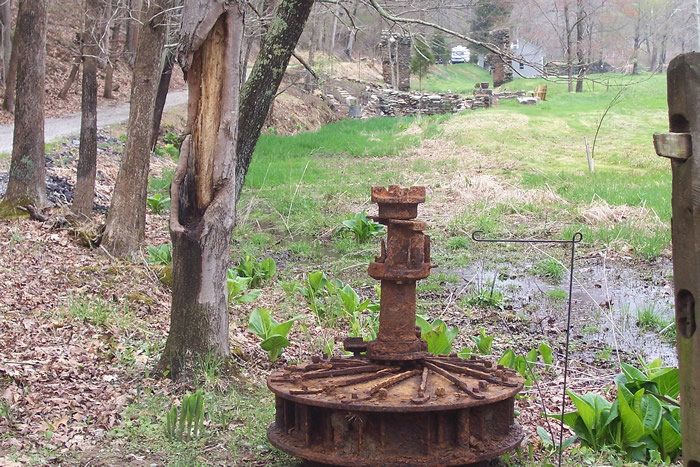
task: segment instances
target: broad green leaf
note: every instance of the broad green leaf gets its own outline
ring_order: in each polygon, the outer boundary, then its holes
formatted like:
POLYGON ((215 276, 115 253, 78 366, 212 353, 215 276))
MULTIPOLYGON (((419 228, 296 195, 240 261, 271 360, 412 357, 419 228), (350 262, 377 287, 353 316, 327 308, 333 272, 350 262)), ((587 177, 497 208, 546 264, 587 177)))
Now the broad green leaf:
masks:
POLYGON ((538 356, 537 349, 532 348, 526 355, 526 359, 529 363, 533 363, 537 362, 538 358, 538 356))
POLYGON ((432 327, 428 321, 423 317, 419 315, 416 315, 416 325, 420 327, 422 335, 423 334, 427 333, 432 330, 432 327))
POLYGON ((649 432, 656 430, 659 426, 662 416, 662 408, 661 404, 656 397, 648 394, 644 394, 641 404, 641 418, 645 429, 649 432))
POLYGON ((631 408, 624 395, 622 389, 621 385, 618 389, 618 395, 617 400, 619 404, 619 410, 622 423, 622 433, 625 444, 630 444, 639 440, 644 434, 644 427, 641 420, 631 408))
POLYGON ((370 305, 370 299, 369 298, 367 299, 358 305, 357 309, 359 310, 357 311, 363 311, 369 307, 370 305))
POLYGON ((472 354, 472 350, 469 348, 463 348, 462 350, 458 352, 458 357, 463 358, 470 358, 472 354))
POLYGON ((456 327, 452 327, 446 331, 446 335, 447 339, 450 344, 453 342, 459 331, 460 330, 456 327))
POLYGON ((567 390, 568 394, 575 406, 577 410, 579 415, 583 421, 588 430, 593 431, 595 427, 596 415, 595 408, 587 401, 583 398, 575 393, 567 390))
POLYGON ((630 382, 634 381, 635 382, 642 383, 648 381, 648 378, 641 371, 634 367, 621 361, 621 366, 624 374, 630 382))
POLYGON ((254 289, 240 296, 235 298, 236 303, 250 303, 256 300, 259 296, 262 290, 258 289, 254 289))
POLYGON ((515 358, 515 354, 512 349, 507 349, 504 353, 502 357, 499 359, 498 364, 504 366, 508 368, 513 368, 514 366, 515 358))
POLYGON ((308 282, 312 288, 314 292, 316 292, 325 285, 326 279, 325 281, 325 276, 324 272, 320 271, 315 271, 308 274, 308 282))
POLYGON ((276 264, 273 258, 266 258, 261 262, 261 266, 264 272, 264 276, 267 280, 268 279, 275 275, 276 269, 276 264))
POLYGON ((346 284, 342 289, 338 290, 338 294, 340 297, 344 307, 346 314, 351 315, 358 309, 359 299, 358 295, 353 288, 346 284))
POLYGON ((677 450, 681 447, 682 439, 681 435, 666 419, 662 419, 661 436, 662 441, 661 445, 663 457, 668 456, 675 458, 677 450))
POLYGON ((610 409, 606 412, 605 417, 602 421, 601 425, 600 425, 599 429, 602 430, 615 421, 619 416, 619 410, 618 408, 619 404, 616 400, 610 407, 610 409))
POLYGON ((536 430, 540 438, 546 446, 550 447, 554 446, 554 443, 550 435, 543 427, 539 426, 537 426, 536 430))
POLYGON ((262 308, 257 308, 252 311, 249 320, 249 325, 248 330, 252 332, 264 340, 269 337, 272 324, 270 318, 270 314, 269 310, 262 308))
POLYGON ((278 324, 271 329, 272 334, 277 334, 283 336, 287 336, 294 322, 302 316, 297 316, 282 323, 278 324))
POLYGON ((539 344, 539 352, 542 357, 543 361, 546 365, 551 365, 552 361, 552 350, 550 346, 546 343, 543 342, 539 344))
POLYGON ((263 350, 270 351, 276 348, 283 348, 291 344, 286 337, 279 335, 275 334, 264 340, 260 345, 263 350))
POLYGON ((676 399, 678 399, 679 393, 679 377, 677 368, 665 368, 654 371, 650 375, 650 381, 656 384, 659 394, 676 399))
POLYGON ((442 355, 449 354, 451 350, 451 343, 448 341, 446 333, 440 332, 435 335, 435 338, 429 341, 429 352, 435 355, 442 355))

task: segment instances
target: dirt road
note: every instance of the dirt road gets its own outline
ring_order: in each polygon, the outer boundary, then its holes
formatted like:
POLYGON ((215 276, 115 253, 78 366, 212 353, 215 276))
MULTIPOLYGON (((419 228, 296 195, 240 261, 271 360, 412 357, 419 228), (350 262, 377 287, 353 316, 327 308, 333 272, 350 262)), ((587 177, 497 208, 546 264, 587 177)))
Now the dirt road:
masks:
MULTIPOLYGON (((61 137, 79 134, 81 117, 79 113, 75 113, 64 117, 58 118, 46 119, 45 124, 45 140, 47 143, 61 137)), ((98 126, 102 127, 127 121, 129 114, 129 102, 117 104, 98 108, 98 126)), ((0 153, 11 153, 13 142, 13 125, 2 125, 0 128, 0 153)), ((176 106, 187 102, 187 90, 171 91, 167 97, 165 108, 176 106)))

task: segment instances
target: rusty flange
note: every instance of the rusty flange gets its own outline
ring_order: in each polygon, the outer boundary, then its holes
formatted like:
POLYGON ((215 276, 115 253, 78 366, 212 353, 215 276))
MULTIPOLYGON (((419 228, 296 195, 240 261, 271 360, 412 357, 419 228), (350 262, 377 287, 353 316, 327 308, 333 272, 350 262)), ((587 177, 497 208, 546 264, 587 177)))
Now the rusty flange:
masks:
POLYGON ((416 281, 429 276, 430 268, 430 237, 424 234, 425 224, 415 220, 418 204, 425 201, 425 187, 400 188, 392 185, 388 188, 372 187, 372 200, 379 204, 379 215, 375 219, 387 226, 387 242, 382 241, 381 253, 369 267, 369 275, 381 281, 380 321, 377 339, 368 343, 356 338, 346 338, 345 347, 354 357, 324 359, 316 358, 311 362, 271 373, 267 386, 276 394, 276 419, 267 432, 272 445, 309 461, 338 465, 464 465, 487 460, 515 448, 522 439, 522 430, 514 421, 514 399, 525 381, 515 372, 479 358, 462 359, 455 356, 433 356, 427 353, 427 342, 415 332, 416 281))

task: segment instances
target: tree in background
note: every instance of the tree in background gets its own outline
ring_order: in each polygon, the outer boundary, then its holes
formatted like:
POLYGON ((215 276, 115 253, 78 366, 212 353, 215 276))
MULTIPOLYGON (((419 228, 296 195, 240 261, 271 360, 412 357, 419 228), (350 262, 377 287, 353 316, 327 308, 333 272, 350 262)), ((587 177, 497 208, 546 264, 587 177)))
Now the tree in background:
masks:
POLYGON ((439 33, 434 33, 430 41, 430 47, 432 52, 435 57, 439 57, 439 62, 444 63, 448 63, 450 56, 450 51, 447 45, 447 41, 444 35, 439 33))
POLYGON ((7 69, 4 75, 5 92, 4 90, 2 109, 14 113, 15 105, 15 99, 17 75, 18 52, 17 51, 17 41, 13 39, 9 45, 6 38, 10 31, 11 17, 10 3, 9 0, 2 6, 2 10, 3 22, 3 30, 4 40, 3 38, 4 59, 7 63, 7 69), (8 56, 8 46, 11 47, 8 56))
POLYGON ((189 96, 188 123, 179 161, 171 186, 170 230, 173 247, 173 282, 170 329, 159 367, 170 372, 171 377, 178 378, 196 356, 210 353, 224 357, 230 356, 228 306, 226 291, 226 272, 229 261, 229 244, 235 223, 235 208, 238 197, 238 181, 245 179, 251 156, 270 105, 313 5, 313 0, 281 0, 277 8, 250 76, 241 91, 240 84, 245 2, 241 1, 205 0, 187 0, 184 7, 179 56, 180 64, 187 73, 189 96))
POLYGON ((45 173, 44 122, 46 40, 47 0, 22 0, 19 5, 15 38, 16 50, 18 57, 18 76, 22 78, 17 83, 16 91, 15 120, 12 155, 7 190, 0 207, 0 216, 7 217, 14 215, 16 207, 30 205, 41 207, 47 204, 45 173))
POLYGON ((414 50, 415 52, 411 58, 410 65, 410 70, 411 74, 418 75, 419 81, 419 89, 422 93, 422 78, 427 72, 429 68, 435 61, 431 48, 424 39, 417 37, 413 43, 414 50))
POLYGON ((105 0, 87 0, 84 16, 84 27, 82 35, 81 51, 83 68, 82 79, 81 112, 81 124, 78 168, 72 208, 73 212, 88 218, 92 212, 95 184, 97 145, 97 63, 100 52, 100 41, 103 33, 101 25, 104 12, 105 0))
POLYGON ((167 21, 169 17, 166 13, 175 4, 177 0, 151 0, 143 14, 135 52, 131 92, 129 121, 126 144, 112 198, 102 242, 103 246, 114 255, 125 256, 138 250, 144 240, 145 230, 145 215, 150 158, 154 129, 154 112, 157 92, 162 71, 161 61, 168 29, 167 21))

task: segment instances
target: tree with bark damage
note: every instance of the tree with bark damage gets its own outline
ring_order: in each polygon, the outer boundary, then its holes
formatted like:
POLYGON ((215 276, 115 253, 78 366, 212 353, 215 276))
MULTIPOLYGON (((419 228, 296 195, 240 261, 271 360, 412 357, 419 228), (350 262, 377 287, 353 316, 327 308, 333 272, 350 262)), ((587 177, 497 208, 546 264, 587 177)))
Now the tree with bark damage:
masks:
POLYGON ((47 204, 45 174, 44 122, 46 40, 47 6, 46 0, 22 0, 19 5, 15 42, 18 59, 18 80, 16 89, 15 120, 12 155, 7 190, 4 198, 0 205, 0 217, 11 217, 16 215, 16 207, 31 205, 40 208, 47 204))
POLYGON ((241 1, 221 0, 187 0, 184 5, 179 54, 180 65, 186 71, 189 91, 188 122, 179 162, 171 186, 170 230, 173 247, 173 282, 170 329, 159 367, 175 378, 180 376, 195 356, 210 353, 224 357, 230 356, 228 308, 226 292, 226 272, 229 261, 229 244, 235 223, 235 207, 238 196, 238 180, 244 180, 256 142, 270 106, 310 11, 314 0, 280 0, 250 77, 241 91, 240 83, 245 2, 241 1))

